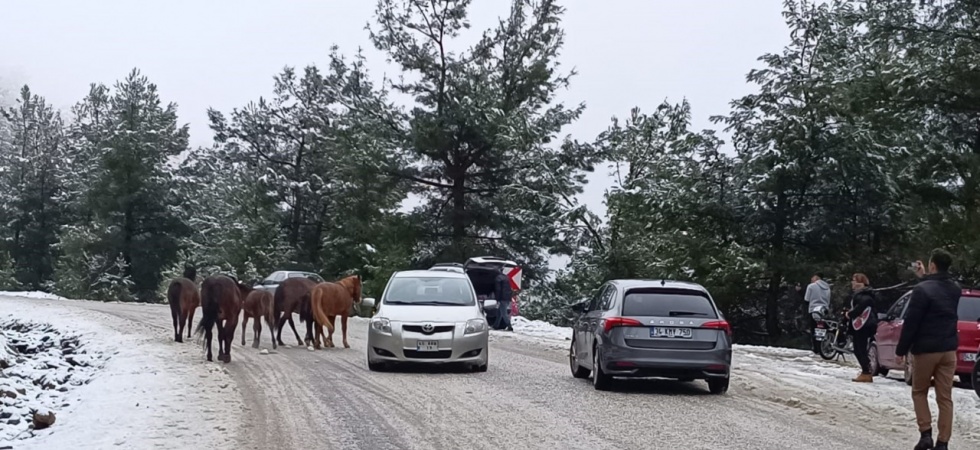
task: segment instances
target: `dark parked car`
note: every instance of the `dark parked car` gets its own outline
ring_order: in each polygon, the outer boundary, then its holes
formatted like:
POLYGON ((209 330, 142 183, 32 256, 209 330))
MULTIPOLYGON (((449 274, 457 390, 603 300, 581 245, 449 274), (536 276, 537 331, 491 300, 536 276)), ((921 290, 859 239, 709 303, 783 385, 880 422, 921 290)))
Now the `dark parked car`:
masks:
POLYGON ((614 377, 646 377, 671 378, 686 381, 705 379, 712 394, 724 394, 729 386, 732 352, 732 330, 706 289, 697 284, 662 280, 613 280, 602 285, 593 298, 572 307, 579 314, 574 324, 569 356, 571 372, 575 378, 588 378, 591 372, 595 390, 610 389, 614 377))
POLYGON ((498 314, 498 307, 493 290, 493 283, 498 273, 502 270, 510 280, 512 289, 514 293, 511 305, 511 317, 519 314, 519 298, 518 294, 521 288, 522 274, 522 269, 516 262, 493 256, 471 257, 464 264, 456 263, 438 263, 429 268, 430 271, 442 271, 464 273, 470 278, 487 319, 489 323, 493 324, 498 314))

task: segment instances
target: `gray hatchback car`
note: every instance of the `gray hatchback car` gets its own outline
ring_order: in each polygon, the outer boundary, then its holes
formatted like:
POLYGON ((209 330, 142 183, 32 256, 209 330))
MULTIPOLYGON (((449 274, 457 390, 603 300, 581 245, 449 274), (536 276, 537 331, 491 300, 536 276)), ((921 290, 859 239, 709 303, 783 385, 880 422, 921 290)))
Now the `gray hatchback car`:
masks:
POLYGON ((671 378, 684 381, 707 380, 711 394, 723 394, 728 390, 732 356, 732 331, 707 290, 702 286, 692 283, 662 280, 613 280, 602 285, 592 299, 572 306, 577 313, 569 355, 571 372, 575 378, 588 378, 591 373, 595 390, 610 389, 614 377, 644 377, 671 378))

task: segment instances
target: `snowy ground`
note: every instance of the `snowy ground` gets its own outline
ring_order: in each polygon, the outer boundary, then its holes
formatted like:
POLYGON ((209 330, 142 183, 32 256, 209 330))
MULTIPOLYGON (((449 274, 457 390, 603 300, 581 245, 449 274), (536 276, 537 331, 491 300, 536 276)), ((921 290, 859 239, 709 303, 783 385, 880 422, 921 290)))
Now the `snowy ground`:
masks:
MULTIPOLYGON (((367 320, 351 319, 351 349, 333 349, 310 352, 302 348, 284 348, 271 352, 240 346, 237 335, 231 365, 204 362, 198 344, 173 344, 167 306, 0 297, 0 323, 12 318, 50 323, 63 335, 77 334, 85 348, 108 356, 104 368, 93 374, 92 382, 64 392, 68 407, 58 405, 56 425, 28 440, 11 442, 14 448, 335 448, 339 449, 436 448, 660 448, 637 444, 655 442, 671 448, 745 450, 834 447, 891 450, 911 442, 916 434, 908 387, 898 379, 877 378, 873 385, 850 383, 857 370, 854 362, 828 362, 797 350, 736 345, 732 388, 726 397, 709 396, 702 383, 655 382, 627 384, 613 392, 596 393, 586 381, 571 378, 566 362, 571 329, 514 317, 514 332, 491 332, 491 368, 488 373, 370 372, 364 366, 367 320), (494 440, 486 439, 491 430, 510 430, 494 440)), ((955 448, 980 448, 980 402, 971 390, 956 389, 955 448)), ((268 331, 263 328, 262 348, 268 350, 268 331)), ((282 334, 291 343, 291 332, 282 334)))
POLYGON ((0 320, 0 367, 3 375, 0 379, 0 403, 3 407, 0 417, 0 440, 24 439, 34 436, 32 424, 34 414, 47 415, 54 411, 59 411, 71 406, 73 391, 91 380, 102 367, 107 356, 97 350, 90 351, 86 345, 80 345, 77 334, 63 333, 47 324, 14 320, 0 320))
MULTIPOLYGON (((0 321, 16 319, 50 324, 62 334, 77 334, 85 348, 109 356, 103 368, 92 375, 90 383, 69 389, 62 403, 55 405, 43 397, 31 400, 50 407, 56 414, 56 422, 51 428, 35 432, 37 436, 29 439, 11 441, 16 449, 45 448, 217 448, 230 441, 239 430, 243 405, 224 367, 202 362, 200 347, 194 344, 172 345, 167 336, 136 323, 121 321, 117 318, 72 307, 77 301, 50 302, 38 303, 35 299, 42 296, 33 295, 28 298, 0 297, 0 321)), ((0 448, 5 438, 0 435, 0 448)))

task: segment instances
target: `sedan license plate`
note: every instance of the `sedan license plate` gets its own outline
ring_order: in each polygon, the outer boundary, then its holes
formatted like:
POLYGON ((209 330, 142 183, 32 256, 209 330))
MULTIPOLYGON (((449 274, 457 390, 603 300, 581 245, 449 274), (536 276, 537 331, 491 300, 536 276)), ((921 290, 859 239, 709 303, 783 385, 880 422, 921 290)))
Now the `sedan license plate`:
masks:
POLYGON ((439 341, 417 341, 417 351, 424 352, 434 352, 439 350, 439 341))
POLYGON ((972 353, 968 353, 963 355, 963 360, 967 362, 975 362, 977 358, 977 354, 972 353))
POLYGON ((692 336, 692 330, 688 328, 654 327, 650 327, 650 338, 675 338, 690 339, 692 336))

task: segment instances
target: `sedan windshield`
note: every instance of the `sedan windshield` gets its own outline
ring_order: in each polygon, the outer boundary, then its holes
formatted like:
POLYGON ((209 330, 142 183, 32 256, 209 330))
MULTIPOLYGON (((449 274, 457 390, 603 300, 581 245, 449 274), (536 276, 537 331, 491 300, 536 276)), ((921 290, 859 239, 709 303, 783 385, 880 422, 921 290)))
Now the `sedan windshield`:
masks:
POLYGON ((388 287, 384 301, 385 304, 406 305, 439 305, 462 306, 474 305, 475 301, 469 284, 465 278, 417 277, 398 277, 393 279, 388 287))

